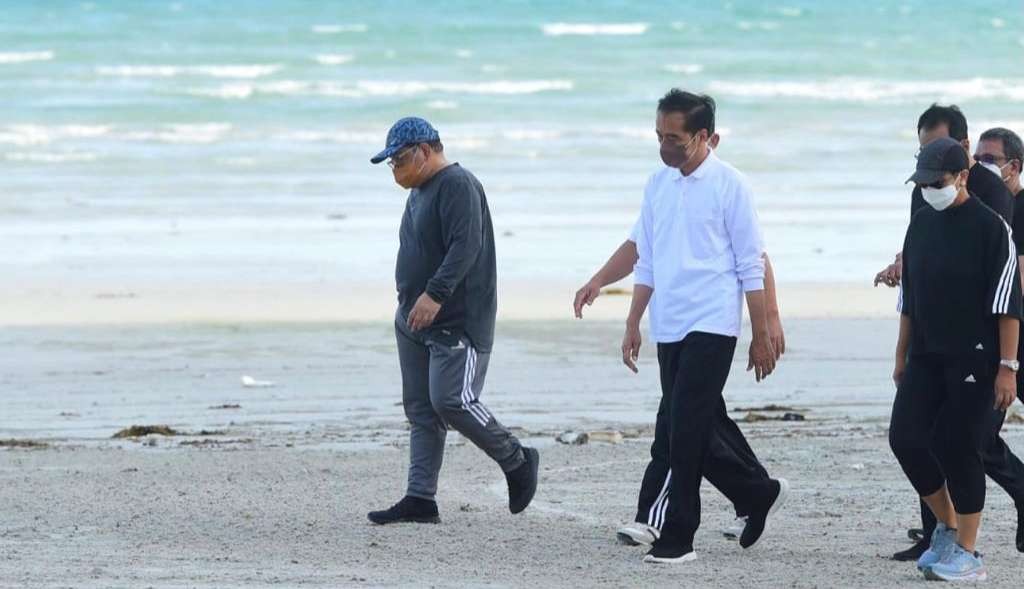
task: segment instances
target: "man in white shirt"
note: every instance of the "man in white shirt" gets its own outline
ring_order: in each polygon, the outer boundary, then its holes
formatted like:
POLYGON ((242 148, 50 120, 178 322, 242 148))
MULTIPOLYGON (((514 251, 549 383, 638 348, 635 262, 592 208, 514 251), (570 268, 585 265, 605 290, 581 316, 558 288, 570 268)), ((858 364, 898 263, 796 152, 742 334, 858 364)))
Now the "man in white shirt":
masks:
MULTIPOLYGON (((654 504, 660 497, 669 468, 667 453, 656 453, 662 449, 655 446, 652 450, 652 459, 645 472, 638 496, 638 506, 634 519, 617 530, 616 535, 620 544, 650 546, 657 538, 661 530, 655 526, 660 519, 653 508, 654 504)), ((638 219, 629 236, 587 283, 576 292, 574 300, 574 312, 576 317, 582 319, 584 306, 592 305, 599 296, 602 288, 619 281, 632 273, 638 258, 636 243, 640 223, 638 219)), ((785 351, 785 336, 780 316, 773 270, 768 256, 765 252, 765 291, 767 299, 769 332, 777 362, 785 351)), ((736 468, 748 468, 766 473, 747 443, 735 448, 718 443, 719 438, 715 438, 709 451, 719 453, 723 459, 736 461, 736 468)), ((738 539, 746 526, 747 515, 737 510, 735 519, 721 531, 729 539, 738 539)), ((710 150, 717 150, 720 137, 715 133, 709 137, 708 144, 710 150)))
POLYGON ((768 517, 782 505, 789 490, 786 480, 769 478, 763 468, 737 468, 737 462, 710 450, 713 446, 750 447, 727 413, 722 394, 728 376, 740 328, 745 295, 753 331, 748 367, 760 382, 774 370, 776 357, 769 334, 764 281, 764 252, 751 191, 744 177, 708 149, 708 138, 714 133, 715 103, 710 97, 673 89, 659 101, 656 125, 664 167, 653 174, 647 184, 636 237, 638 260, 634 269, 635 288, 622 346, 622 360, 634 373, 641 344, 639 321, 650 306, 650 333, 657 345, 663 398, 658 413, 652 456, 667 456, 669 469, 652 509, 659 533, 643 561, 657 564, 694 561, 693 539, 700 522, 699 484, 704 476, 733 501, 738 511, 749 516, 739 541, 743 548, 750 548, 760 540, 768 517))

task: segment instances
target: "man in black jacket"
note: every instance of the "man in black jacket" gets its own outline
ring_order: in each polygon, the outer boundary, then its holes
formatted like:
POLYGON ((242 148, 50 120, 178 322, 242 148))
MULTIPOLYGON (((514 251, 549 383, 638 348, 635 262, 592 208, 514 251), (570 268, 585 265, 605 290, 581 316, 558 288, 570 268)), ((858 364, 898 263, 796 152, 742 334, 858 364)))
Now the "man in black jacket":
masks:
POLYGON ((504 471, 508 486, 510 511, 517 514, 529 506, 537 487, 539 455, 535 449, 524 447, 479 400, 493 343, 496 308, 496 269, 493 230, 484 189, 468 170, 446 160, 438 132, 426 120, 412 117, 399 120, 389 131, 385 149, 370 160, 376 164, 388 159, 397 184, 410 191, 400 230, 400 247, 395 268, 399 304, 395 325, 403 384, 403 406, 410 425, 410 465, 406 497, 388 509, 367 514, 371 521, 378 524, 401 522, 439 523, 435 497, 448 427, 452 427, 488 454, 504 471))

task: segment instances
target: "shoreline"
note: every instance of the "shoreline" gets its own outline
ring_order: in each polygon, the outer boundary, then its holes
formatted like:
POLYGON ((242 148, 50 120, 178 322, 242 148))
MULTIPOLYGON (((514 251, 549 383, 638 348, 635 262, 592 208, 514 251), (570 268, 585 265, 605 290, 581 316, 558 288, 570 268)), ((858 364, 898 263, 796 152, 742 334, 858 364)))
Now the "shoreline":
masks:
MULTIPOLYGON (((356 323, 389 321, 394 317, 396 305, 392 285, 327 283, 258 285, 233 287, 179 284, 106 284, 55 287, 51 285, 20 285, 0 294, 0 326, 32 326, 210 324, 356 323)), ((783 319, 867 319, 895 317, 896 291, 885 287, 874 288, 867 283, 779 283, 780 306, 783 319)), ((572 302, 579 283, 547 283, 542 287, 526 283, 499 284, 498 321, 573 320, 572 302)), ((613 291, 627 294, 604 295, 584 311, 584 318, 595 320, 623 320, 628 312, 631 284, 628 279, 610 287, 613 291)))

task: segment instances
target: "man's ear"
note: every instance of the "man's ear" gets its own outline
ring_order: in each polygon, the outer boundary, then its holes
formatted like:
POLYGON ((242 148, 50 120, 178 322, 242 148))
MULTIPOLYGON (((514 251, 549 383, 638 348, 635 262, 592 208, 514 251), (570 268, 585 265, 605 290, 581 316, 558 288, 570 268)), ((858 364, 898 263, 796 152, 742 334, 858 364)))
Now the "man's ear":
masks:
POLYGON ((717 149, 718 145, 720 141, 720 135, 716 132, 709 137, 708 142, 709 146, 713 149, 717 149))

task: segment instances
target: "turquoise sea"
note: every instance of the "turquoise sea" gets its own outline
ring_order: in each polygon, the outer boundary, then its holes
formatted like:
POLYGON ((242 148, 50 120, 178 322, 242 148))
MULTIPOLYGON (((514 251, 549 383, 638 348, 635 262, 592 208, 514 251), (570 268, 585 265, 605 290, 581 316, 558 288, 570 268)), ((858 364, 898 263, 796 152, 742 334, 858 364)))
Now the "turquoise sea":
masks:
POLYGON ((898 249, 907 220, 909 189, 902 184, 914 166, 916 116, 933 101, 958 103, 969 116, 972 139, 989 126, 1004 125, 1024 132, 1022 4, 948 0, 659 2, 595 1, 448 2, 176 1, 99 0, 86 2, 4 0, 0 9, 0 270, 11 284, 61 285, 175 281, 192 284, 241 279, 277 284, 328 281, 385 286, 390 279, 404 197, 385 167, 368 164, 394 119, 416 113, 438 126, 450 156, 475 172, 486 186, 497 230, 501 279, 514 282, 582 281, 626 235, 636 214, 645 177, 660 163, 653 130, 655 101, 672 85, 709 93, 719 101, 720 154, 749 175, 755 187, 766 240, 782 282, 866 282, 898 249))

